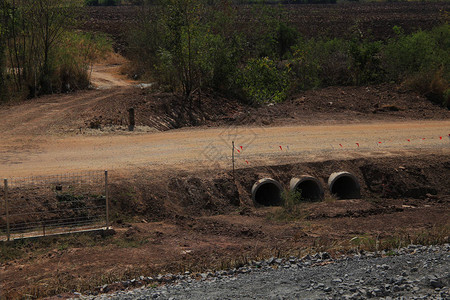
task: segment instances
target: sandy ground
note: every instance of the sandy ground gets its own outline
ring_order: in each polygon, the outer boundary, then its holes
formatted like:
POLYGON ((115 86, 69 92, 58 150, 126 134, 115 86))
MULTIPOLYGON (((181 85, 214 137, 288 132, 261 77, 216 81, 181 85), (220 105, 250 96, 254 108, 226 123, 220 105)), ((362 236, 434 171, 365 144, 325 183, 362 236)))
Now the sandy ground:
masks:
POLYGON ((4 177, 54 174, 85 170, 111 170, 137 168, 159 169, 168 167, 197 168, 221 167, 231 168, 231 140, 235 141, 236 149, 235 154, 237 167, 243 167, 264 164, 277 164, 290 162, 313 161, 326 158, 333 159, 398 155, 412 155, 427 152, 450 153, 450 120, 443 121, 390 122, 373 124, 318 126, 264 127, 239 127, 204 129, 188 129, 157 133, 89 136, 82 135, 74 136, 2 136, 2 142, 0 146, 0 176, 4 177))
POLYGON ((92 67, 91 74, 91 84, 98 89, 107 89, 115 87, 122 87, 131 86, 137 83, 129 79, 125 76, 120 74, 120 70, 123 64, 118 63, 116 64, 96 64, 92 67))
POLYGON ((145 126, 137 127, 135 132, 127 132, 125 126, 105 127, 100 130, 86 128, 86 114, 95 108, 97 103, 117 97, 124 97, 124 92, 130 91, 140 82, 132 81, 119 73, 126 60, 119 57, 114 64, 98 64, 93 67, 91 77, 96 89, 72 94, 47 96, 27 102, 0 107, 0 177, 12 177, 57 174, 85 170, 128 170, 141 168, 160 170, 168 168, 194 169, 217 168, 231 169, 231 142, 235 141, 235 167, 240 168, 268 164, 276 164, 333 159, 432 153, 444 154, 450 152, 450 120, 399 120, 394 117, 380 121, 365 121, 361 116, 354 125, 349 119, 338 120, 320 125, 302 125, 287 123, 283 126, 225 126, 213 128, 201 127, 180 129, 163 132, 145 126))

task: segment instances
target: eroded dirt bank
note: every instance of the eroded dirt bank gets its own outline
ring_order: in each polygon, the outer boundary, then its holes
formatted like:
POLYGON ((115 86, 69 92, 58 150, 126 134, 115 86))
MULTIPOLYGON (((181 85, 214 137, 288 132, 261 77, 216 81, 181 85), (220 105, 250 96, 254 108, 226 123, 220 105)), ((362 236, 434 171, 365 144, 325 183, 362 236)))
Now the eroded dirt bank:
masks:
MULTIPOLYGON (((440 243, 448 241, 449 231, 450 173, 450 155, 429 154, 410 157, 376 158, 292 164, 238 169, 234 180, 231 172, 209 171, 180 171, 154 172, 142 170, 138 173, 117 173, 112 176, 112 215, 116 234, 112 236, 87 235, 44 239, 36 243, 27 241, 14 244, 14 255, 2 248, 0 282, 7 297, 14 298, 24 294, 42 296, 77 291, 99 291, 102 284, 142 276, 156 276, 160 273, 194 272, 232 267, 255 258, 301 254, 313 251, 328 251, 333 255, 358 248, 372 248, 376 239, 380 248, 396 247, 408 243, 440 243), (274 177, 286 187, 291 177, 307 173, 325 183, 330 173, 341 170, 352 172, 358 179, 362 188, 363 200, 334 200, 327 191, 324 202, 303 204, 292 210, 274 207, 255 208, 250 197, 250 190, 255 180, 264 177, 274 177), (350 242, 359 237, 359 243, 350 242)), ((126 288, 122 283, 109 286, 113 289, 126 288)))

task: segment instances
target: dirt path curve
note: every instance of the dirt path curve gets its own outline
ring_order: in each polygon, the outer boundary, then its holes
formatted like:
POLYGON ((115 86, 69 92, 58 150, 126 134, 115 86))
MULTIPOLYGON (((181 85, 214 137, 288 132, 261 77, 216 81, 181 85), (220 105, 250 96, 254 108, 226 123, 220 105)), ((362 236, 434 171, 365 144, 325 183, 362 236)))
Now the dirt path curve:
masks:
POLYGON ((92 76, 93 82, 99 89, 64 95, 53 95, 0 109, 0 177, 58 174, 86 170, 135 170, 141 168, 164 170, 168 168, 189 169, 218 168, 231 168, 231 142, 236 141, 236 168, 259 165, 287 163, 291 162, 376 156, 405 155, 450 152, 450 120, 436 121, 383 122, 362 124, 277 127, 233 127, 209 129, 202 128, 175 130, 167 132, 145 133, 129 133, 125 132, 96 135, 76 134, 86 127, 87 112, 100 101, 120 95, 125 96, 136 82, 128 80, 119 74, 120 64, 94 65, 92 76))
POLYGON ((236 167, 243 167, 267 164, 276 164, 293 162, 378 156, 407 155, 430 153, 450 153, 450 120, 437 121, 390 122, 369 124, 274 127, 267 128, 255 127, 244 127, 204 129, 187 129, 156 133, 91 136, 43 136, 39 137, 25 136, 10 138, 4 137, 0 146, 0 177, 57 174, 85 170, 136 170, 143 168, 162 170, 173 168, 190 169, 217 168, 231 168, 231 139, 236 141, 236 167))
POLYGON ((137 84, 137 82, 131 80, 120 74, 120 70, 123 65, 118 63, 116 64, 96 64, 92 67, 91 78, 91 84, 99 89, 108 89, 116 87, 124 87, 131 86, 137 84))

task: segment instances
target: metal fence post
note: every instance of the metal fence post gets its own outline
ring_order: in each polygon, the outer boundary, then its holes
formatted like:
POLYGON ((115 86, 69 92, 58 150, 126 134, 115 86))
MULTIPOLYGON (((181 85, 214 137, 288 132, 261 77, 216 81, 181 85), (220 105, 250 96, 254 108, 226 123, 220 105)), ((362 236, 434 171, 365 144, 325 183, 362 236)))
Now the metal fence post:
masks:
POLYGON ((108 172, 109 171, 105 170, 105 192, 106 216, 106 227, 108 230, 109 226, 109 201, 108 184, 108 172))
POLYGON ((8 188, 8 180, 6 179, 4 179, 4 191, 5 205, 6 217, 6 221, 7 229, 6 227, 7 233, 7 241, 10 241, 10 228, 9 211, 9 207, 8 188))

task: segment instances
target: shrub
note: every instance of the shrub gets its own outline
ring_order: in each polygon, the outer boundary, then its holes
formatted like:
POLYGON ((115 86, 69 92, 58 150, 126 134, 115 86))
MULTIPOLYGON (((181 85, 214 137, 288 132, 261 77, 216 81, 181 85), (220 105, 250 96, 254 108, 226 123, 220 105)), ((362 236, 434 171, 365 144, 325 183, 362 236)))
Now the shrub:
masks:
POLYGON ((65 92, 80 89, 86 89, 89 85, 89 68, 95 60, 103 57, 107 53, 112 51, 111 41, 104 36, 81 33, 72 33, 65 33, 52 53, 50 64, 51 71, 49 80, 52 82, 54 92, 65 92))
POLYGON ((354 84, 358 85, 363 84, 368 84, 377 83, 381 81, 383 77, 383 71, 381 66, 380 53, 382 44, 379 40, 374 42, 366 40, 353 39, 349 44, 349 68, 351 72, 351 76, 354 84))
POLYGON ((290 53, 291 47, 295 45, 299 37, 299 33, 295 28, 284 22, 280 22, 277 26, 276 35, 276 43, 277 41, 279 59, 281 60, 287 58, 286 56, 290 53))
POLYGON ((410 76, 405 79, 404 84, 409 88, 419 93, 424 96, 431 101, 437 104, 450 108, 450 82, 444 78, 443 73, 443 69, 434 72, 433 71, 417 73, 410 76))
POLYGON ((252 59, 248 61, 248 62, 242 70, 237 82, 247 99, 260 104, 267 103, 274 103, 283 101, 286 97, 289 89, 289 66, 279 70, 274 62, 265 56, 264 58, 252 59))
POLYGON ((432 101, 443 105, 449 107, 448 91, 450 87, 450 57, 448 54, 450 50, 450 24, 445 24, 435 28, 430 31, 420 31, 406 36, 399 27, 394 27, 397 37, 389 41, 382 50, 384 65, 388 75, 386 79, 403 82, 409 87, 425 96, 432 101))
POLYGON ((348 65, 348 43, 341 39, 334 39, 328 40, 322 39, 318 40, 312 39, 306 41, 302 39, 293 48, 293 63, 292 68, 296 87, 300 89, 307 89, 331 85, 341 85, 348 84, 350 76, 348 65))
POLYGON ((449 73, 450 59, 448 52, 450 48, 450 25, 447 24, 437 27, 430 31, 420 31, 406 36, 399 27, 394 27, 397 37, 388 41, 382 52, 383 56, 384 66, 390 79, 395 80, 403 80, 408 76, 421 72, 435 71, 444 66, 443 75, 448 78, 449 73))

